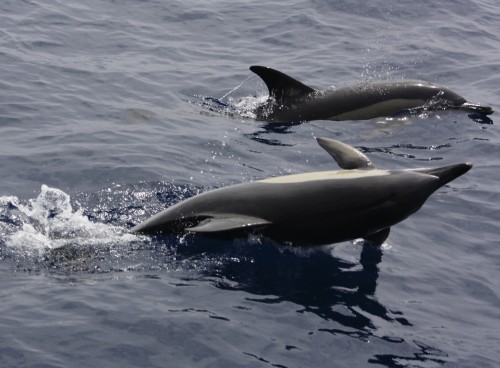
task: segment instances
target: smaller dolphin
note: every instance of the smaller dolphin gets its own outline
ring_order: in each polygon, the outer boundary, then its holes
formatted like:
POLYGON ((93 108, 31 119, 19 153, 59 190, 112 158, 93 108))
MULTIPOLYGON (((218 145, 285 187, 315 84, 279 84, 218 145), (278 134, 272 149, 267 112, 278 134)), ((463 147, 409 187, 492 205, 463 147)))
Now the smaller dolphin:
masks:
POLYGON ((131 229, 133 233, 155 234, 188 232, 219 235, 247 232, 259 233, 279 241, 300 245, 327 244, 361 238, 376 244, 382 244, 389 235, 390 227, 402 221, 418 210, 432 193, 442 186, 467 172, 473 166, 467 162, 443 167, 392 171, 375 169, 373 163, 362 153, 353 147, 332 139, 318 138, 318 142, 337 162, 343 170, 305 173, 276 177, 215 189, 195 196, 167 208, 131 229))
POLYGON ((482 115, 488 115, 493 113, 493 109, 489 106, 484 106, 467 102, 464 98, 444 87, 418 80, 386 80, 360 83, 356 85, 340 88, 317 91, 310 87, 279 71, 264 66, 251 66, 250 70, 262 78, 269 90, 269 100, 255 110, 258 119, 282 123, 287 123, 317 120, 359 120, 393 116, 406 112, 412 112, 454 109, 482 115))

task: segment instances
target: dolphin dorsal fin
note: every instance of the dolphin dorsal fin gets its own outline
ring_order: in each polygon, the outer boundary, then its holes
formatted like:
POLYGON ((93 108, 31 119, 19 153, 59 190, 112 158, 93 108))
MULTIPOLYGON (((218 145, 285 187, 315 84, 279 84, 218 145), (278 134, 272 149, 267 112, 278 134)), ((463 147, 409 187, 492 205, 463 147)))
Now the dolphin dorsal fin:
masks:
POLYGON ((346 170, 353 169, 373 169, 374 166, 371 160, 365 155, 361 152, 355 148, 339 141, 327 138, 322 138, 318 137, 320 138, 316 138, 319 145, 329 153, 335 160, 341 168, 346 170))
POLYGON ((268 67, 258 66, 251 66, 249 69, 263 79, 269 90, 269 96, 273 97, 276 101, 283 102, 287 100, 291 100, 301 98, 315 91, 314 89, 281 72, 268 67))

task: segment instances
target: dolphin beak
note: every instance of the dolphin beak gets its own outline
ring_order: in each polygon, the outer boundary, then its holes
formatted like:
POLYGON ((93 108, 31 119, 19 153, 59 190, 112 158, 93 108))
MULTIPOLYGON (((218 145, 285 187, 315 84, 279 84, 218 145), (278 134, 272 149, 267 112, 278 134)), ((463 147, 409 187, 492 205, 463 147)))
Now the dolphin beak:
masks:
POLYGON ((494 111, 492 107, 485 105, 483 107, 483 105, 466 102, 456 107, 459 109, 468 112, 480 114, 489 115, 493 113, 494 111))
POLYGON ((459 177, 467 172, 474 166, 470 163, 461 163, 459 164, 451 165, 442 167, 434 168, 429 168, 410 170, 417 172, 435 176, 439 178, 439 187, 440 187, 459 177))

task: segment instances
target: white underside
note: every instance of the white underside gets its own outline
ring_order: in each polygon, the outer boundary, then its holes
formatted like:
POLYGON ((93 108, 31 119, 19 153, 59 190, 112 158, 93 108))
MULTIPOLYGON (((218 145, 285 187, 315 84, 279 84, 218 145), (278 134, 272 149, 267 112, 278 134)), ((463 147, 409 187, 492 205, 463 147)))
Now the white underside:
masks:
POLYGON ((330 120, 357 120, 370 119, 376 117, 389 116, 405 109, 410 109, 424 105, 426 101, 419 99, 409 100, 411 99, 393 99, 371 105, 366 107, 351 111, 331 117, 330 120))

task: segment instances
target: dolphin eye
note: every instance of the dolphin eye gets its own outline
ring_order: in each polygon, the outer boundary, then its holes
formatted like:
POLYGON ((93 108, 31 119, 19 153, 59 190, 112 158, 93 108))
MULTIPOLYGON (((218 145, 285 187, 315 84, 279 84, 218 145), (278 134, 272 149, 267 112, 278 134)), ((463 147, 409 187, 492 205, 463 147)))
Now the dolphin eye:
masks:
POLYGON ((394 202, 396 202, 397 201, 399 196, 398 195, 396 192, 392 192, 394 193, 391 193, 389 197, 389 201, 394 202))

